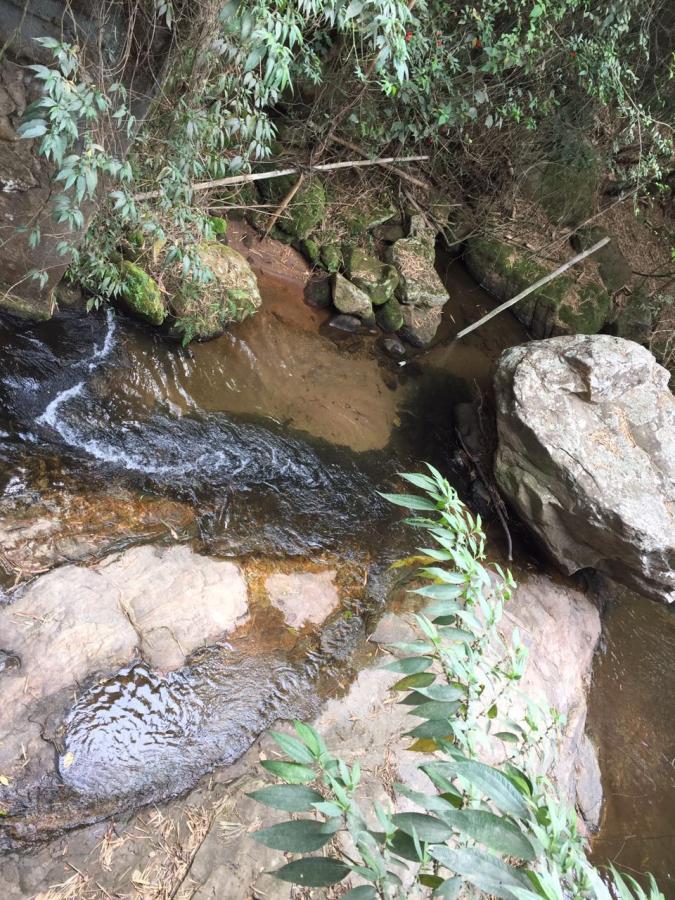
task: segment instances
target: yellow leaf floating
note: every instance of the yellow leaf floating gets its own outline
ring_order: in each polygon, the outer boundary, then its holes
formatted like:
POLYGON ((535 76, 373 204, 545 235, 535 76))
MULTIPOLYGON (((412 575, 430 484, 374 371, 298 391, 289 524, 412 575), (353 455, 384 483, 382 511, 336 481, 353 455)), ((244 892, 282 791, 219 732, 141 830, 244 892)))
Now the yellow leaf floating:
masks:
POLYGON ((64 769, 68 769, 73 763, 75 758, 73 752, 69 751, 64 755, 62 764, 64 769))
POLYGON ((0 785, 7 786, 10 784, 10 779, 5 775, 0 775, 0 785))

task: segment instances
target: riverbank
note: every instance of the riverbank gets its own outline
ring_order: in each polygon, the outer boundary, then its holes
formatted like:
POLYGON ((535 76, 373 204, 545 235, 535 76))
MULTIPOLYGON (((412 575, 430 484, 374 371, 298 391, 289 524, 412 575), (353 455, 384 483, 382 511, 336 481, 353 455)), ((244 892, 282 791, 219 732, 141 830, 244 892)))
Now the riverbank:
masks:
MULTIPOLYGON (((96 317, 46 325, 4 335, 6 405, 2 443, 5 528, 16 540, 4 585, 14 602, 40 588, 41 571, 73 561, 89 566, 114 551, 162 538, 165 547, 183 541, 206 560, 228 557, 245 570, 248 585, 260 603, 266 578, 275 574, 292 578, 319 570, 352 573, 341 577, 337 618, 346 635, 331 644, 322 632, 300 630, 271 616, 267 599, 239 637, 233 634, 219 652, 226 662, 233 650, 253 660, 260 651, 311 653, 319 679, 299 685, 310 712, 344 689, 360 709, 359 688, 376 676, 358 674, 373 661, 371 635, 389 592, 386 565, 412 549, 412 538, 396 526, 397 519, 374 492, 394 485, 396 470, 415 468, 428 458, 468 486, 472 469, 457 451, 451 414, 455 404, 490 394, 491 366, 504 348, 526 340, 520 325, 509 317, 453 346, 448 337, 493 304, 455 263, 445 277, 451 300, 435 345, 426 353, 412 352, 403 365, 384 354, 375 336, 335 336, 326 329, 327 314, 305 305, 297 283, 262 279, 263 311, 230 334, 185 352, 122 320, 96 317), (89 496, 97 478, 108 484, 75 527, 76 492, 64 503, 73 487, 89 496), (112 520, 118 523, 111 541, 100 540, 112 520), (36 520, 49 524, 30 529, 30 510, 35 503, 36 520), (327 665, 326 649, 346 655, 327 665), (117 509, 124 489, 131 505, 117 509), (63 540, 74 528, 76 548, 63 540)), ((228 868, 218 874, 218 853, 228 859, 246 829, 247 806, 232 814, 233 796, 227 787, 238 776, 252 777, 255 747, 235 767, 218 768, 184 799, 128 818, 133 801, 103 810, 114 819, 58 839, 35 856, 6 858, 6 872, 18 898, 66 882, 55 897, 121 895, 154 897, 162 879, 191 897, 185 867, 204 876, 202 896, 219 896, 228 868), (149 845, 158 856, 151 873, 144 870, 149 845), (214 849, 200 859, 196 852, 203 844, 214 849)), ((575 668, 569 661, 553 674, 551 648, 565 642, 549 635, 535 655, 542 660, 541 683, 560 684, 563 670, 574 676, 575 724, 584 720, 579 704, 590 660, 575 668)), ((247 717, 254 687, 235 680, 228 688, 247 717)), ((552 582, 530 613, 539 613, 556 590, 552 582)), ((377 676, 378 702, 390 717, 384 684, 377 676)), ((576 631, 548 611, 543 621, 576 631)), ((254 718, 247 727, 250 742, 263 722, 254 718)), ((545 636, 546 630, 527 617, 522 624, 545 636)), ((380 734, 377 750, 384 766, 388 752, 380 734)), ((58 744, 62 767, 74 750, 58 744)), ((321 714, 326 726, 339 707, 334 704, 321 714)), ((117 657, 115 665, 132 661, 133 636, 125 658, 117 657)), ((45 833, 59 832, 58 805, 55 817, 45 833)), ((330 580, 321 582, 320 597, 330 593, 330 580)), ((2 677, 26 677, 8 667, 2 677)), ((594 609, 580 594, 574 604, 594 609)), ((266 683, 255 668, 256 690, 266 683)), ((41 762, 54 765, 50 748, 41 762)), ((518 552, 530 554, 522 541, 518 552)))

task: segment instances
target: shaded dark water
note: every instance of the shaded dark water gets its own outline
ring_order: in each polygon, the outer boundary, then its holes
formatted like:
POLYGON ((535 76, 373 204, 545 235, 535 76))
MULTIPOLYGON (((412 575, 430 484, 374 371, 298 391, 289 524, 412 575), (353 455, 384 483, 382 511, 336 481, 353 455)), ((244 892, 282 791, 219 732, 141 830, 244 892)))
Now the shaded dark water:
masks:
POLYGON ((600 835, 593 841, 593 858, 599 865, 609 861, 634 875, 648 871, 653 873, 666 897, 675 897, 675 689, 675 610, 658 605, 623 588, 611 586, 612 601, 605 614, 603 648, 596 654, 589 700, 588 730, 598 746, 604 793, 603 821, 600 835))

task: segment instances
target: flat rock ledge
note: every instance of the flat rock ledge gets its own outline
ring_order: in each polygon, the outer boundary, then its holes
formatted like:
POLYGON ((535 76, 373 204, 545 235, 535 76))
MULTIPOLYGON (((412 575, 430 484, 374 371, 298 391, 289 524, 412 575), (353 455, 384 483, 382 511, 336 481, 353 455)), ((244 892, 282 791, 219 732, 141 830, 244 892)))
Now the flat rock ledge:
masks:
POLYGON ((0 610, 1 648, 19 660, 20 667, 2 674, 3 703, 0 712, 0 771, 8 776, 27 759, 33 764, 53 753, 53 749, 41 739, 40 710, 60 707, 56 698, 64 692, 72 702, 72 690, 94 673, 112 673, 139 656, 156 669, 164 671, 179 668, 194 649, 215 641, 245 622, 248 616, 247 584, 241 569, 234 563, 197 555, 187 545, 169 547, 141 546, 107 558, 92 567, 65 565, 39 578, 17 601, 0 610))
MULTIPOLYGON (((288 861, 282 853, 256 844, 249 833, 288 817, 250 799, 246 794, 271 780, 259 765, 260 756, 274 756, 278 751, 270 737, 262 736, 236 764, 213 774, 186 797, 114 823, 104 822, 71 833, 29 854, 11 854, 4 860, 3 873, 7 900, 26 900, 70 879, 73 896, 135 897, 147 885, 160 885, 165 893, 201 900, 241 900, 263 896, 268 900, 290 900, 295 890, 267 874, 288 861)), ((522 578, 514 599, 508 605, 502 631, 506 637, 516 625, 530 650, 530 665, 522 691, 533 699, 552 704, 567 716, 557 762, 549 770, 563 797, 576 806, 584 820, 593 826, 600 812, 601 788, 594 750, 584 733, 586 710, 585 690, 590 674, 592 654, 600 634, 600 617, 595 607, 579 590, 542 576, 522 578)), ((328 701, 315 723, 330 748, 351 764, 358 759, 362 765, 362 794, 388 804, 387 785, 399 781, 414 789, 428 790, 429 783, 416 767, 424 761, 423 754, 406 752, 409 741, 400 736, 412 726, 407 710, 390 690, 397 676, 378 667, 387 657, 383 655, 376 666, 362 670, 343 697, 328 701)), ((414 634, 408 612, 386 614, 369 640, 374 643, 405 639, 414 634)), ((415 809, 413 802, 399 797, 399 811, 415 809)))
POLYGON ((495 377, 499 445, 495 461, 495 477, 504 494, 566 574, 591 567, 654 599, 671 602, 675 597, 675 399, 668 388, 669 374, 646 349, 633 342, 605 335, 577 335, 534 342, 507 350, 500 358, 495 377))

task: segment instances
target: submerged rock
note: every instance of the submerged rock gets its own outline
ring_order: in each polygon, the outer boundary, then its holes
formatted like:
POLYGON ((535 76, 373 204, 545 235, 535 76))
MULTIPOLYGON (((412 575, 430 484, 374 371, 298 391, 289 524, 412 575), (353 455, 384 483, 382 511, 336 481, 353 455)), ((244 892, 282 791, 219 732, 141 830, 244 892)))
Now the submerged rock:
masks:
POLYGON ((605 335, 556 338, 506 350, 499 361, 495 378, 499 443, 494 472, 501 489, 565 572, 571 573, 589 566, 656 599, 675 600, 675 400, 668 388, 669 374, 647 350, 632 342, 605 335))
MULTIPOLYGON (((512 309, 513 314, 527 327, 534 337, 541 338, 565 334, 596 334, 602 327, 610 313, 611 299, 606 290, 596 283, 579 284, 572 275, 562 275, 517 303, 512 309)), ((473 237, 466 242, 465 264, 475 279, 501 302, 508 300, 554 270, 556 265, 533 260, 528 253, 500 241, 473 237)))
POLYGON ((352 315, 340 314, 332 317, 329 323, 329 327, 340 331, 344 331, 350 333, 359 333, 362 329, 362 324, 360 319, 352 315))
POLYGON ((176 319, 174 327, 186 344, 193 339, 206 340, 219 336, 229 324, 241 322, 260 308, 262 301, 255 274, 244 256, 237 251, 217 241, 201 244, 199 250, 202 264, 212 272, 213 280, 205 284, 194 285, 192 291, 184 286, 171 300, 172 311, 176 319))
POLYGON ((335 582, 336 570, 327 570, 322 572, 309 572, 288 574, 284 573, 276 573, 268 577, 265 582, 265 588, 271 604, 282 612, 286 624, 297 629, 307 624, 319 625, 339 606, 339 596, 335 582))
POLYGON ((341 313, 369 320, 373 318, 373 307, 367 294, 337 272, 333 277, 333 303, 341 313))
POLYGON ((73 688, 97 672, 112 672, 140 655, 150 664, 162 670, 180 667, 190 652, 223 636, 246 620, 248 613, 246 580, 236 564, 197 555, 184 545, 164 549, 145 545, 108 558, 93 567, 63 566, 35 581, 16 602, 0 611, 0 630, 5 644, 22 662, 20 673, 7 672, 3 677, 3 704, 0 713, 0 771, 9 774, 21 768, 25 753, 32 765, 51 757, 51 748, 41 739, 40 710, 57 709, 62 691, 70 702, 73 688))

